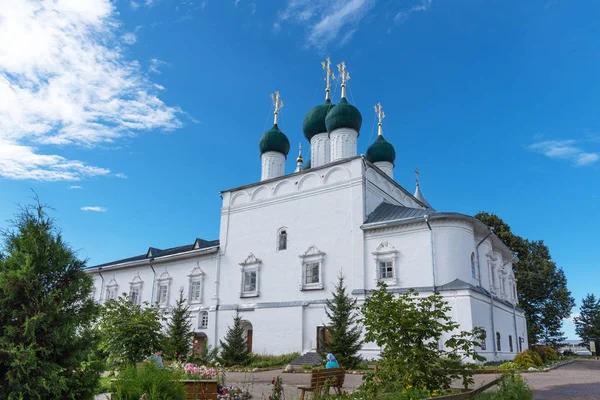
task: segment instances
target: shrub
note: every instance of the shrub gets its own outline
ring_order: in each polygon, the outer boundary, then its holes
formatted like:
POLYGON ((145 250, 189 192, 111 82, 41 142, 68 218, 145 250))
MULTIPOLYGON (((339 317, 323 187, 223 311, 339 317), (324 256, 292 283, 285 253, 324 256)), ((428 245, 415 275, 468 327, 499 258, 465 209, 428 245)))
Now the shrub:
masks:
POLYGON ((300 353, 288 353, 290 354, 274 355, 251 354, 249 366, 252 368, 264 368, 284 366, 288 364, 295 359, 300 356, 300 353))
POLYGON ((540 356, 544 364, 549 363, 551 363, 558 360, 559 358, 558 354, 554 348, 547 346, 538 345, 533 347, 532 350, 540 356))
POLYGON ((526 369, 531 367, 535 367, 536 365, 530 354, 525 351, 516 355, 515 359, 514 360, 514 364, 518 366, 520 368, 526 369))
POLYGON ((516 370, 520 368, 520 366, 514 362, 506 362, 497 367, 501 370, 508 371, 512 371, 516 370))
POLYGON ((533 394, 526 381, 518 374, 504 374, 500 380, 498 390, 482 393, 476 396, 475 400, 533 400, 533 394))
POLYGON ((543 361, 539 354, 534 351, 530 350, 525 350, 526 353, 530 355, 532 359, 536 366, 538 366, 538 367, 543 365, 543 361))
POLYGON ((168 369, 160 369, 152 364, 145 364, 137 369, 133 366, 127 366, 120 371, 117 381, 113 385, 113 395, 112 399, 123 400, 139 400, 145 393, 148 400, 185 400, 185 394, 183 385, 177 378, 177 374, 168 369))

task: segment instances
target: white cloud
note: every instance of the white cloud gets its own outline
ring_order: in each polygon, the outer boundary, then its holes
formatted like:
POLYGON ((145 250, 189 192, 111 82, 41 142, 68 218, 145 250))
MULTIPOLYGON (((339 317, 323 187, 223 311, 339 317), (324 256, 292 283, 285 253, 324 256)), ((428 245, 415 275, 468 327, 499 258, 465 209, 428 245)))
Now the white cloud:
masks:
POLYGON ((157 96, 159 92, 148 79, 137 62, 128 61, 119 45, 121 27, 114 4, 109 0, 72 0, 38 1, 14 0, 0 6, 0 37, 16 40, 0 40, 0 176, 11 179, 62 180, 78 180, 93 176, 111 176, 109 169, 89 165, 83 161, 67 159, 47 148, 53 145, 94 147, 100 144, 113 143, 135 131, 159 129, 171 130, 181 126, 179 109, 165 105, 157 96))
POLYGON ((83 211, 102 212, 106 212, 107 210, 107 208, 98 206, 85 206, 80 208, 83 211))
POLYGON ((131 1, 130 3, 130 7, 134 10, 137 10, 140 6, 140 4, 139 3, 135 1, 131 1))
MULTIPOLYGON (((421 12, 429 10, 432 4, 433 0, 419 0, 419 2, 411 7, 397 12, 394 17, 393 21, 395 25, 402 24, 409 18, 410 14, 417 12, 421 12)), ((388 29, 388 33, 391 33, 391 29, 392 28, 388 29)))
POLYGON ((581 166, 590 165, 600 160, 600 153, 587 152, 578 147, 576 140, 551 141, 543 141, 532 144, 527 147, 530 150, 544 155, 550 158, 557 159, 562 159, 570 161, 577 166, 581 166))
POLYGON ((149 7, 152 7, 158 4, 159 0, 145 0, 145 5, 149 7))
POLYGON ((307 30, 306 46, 323 50, 331 43, 338 43, 342 45, 348 43, 361 21, 368 13, 375 4, 375 0, 288 0, 287 8, 278 13, 278 24, 287 21, 304 26, 307 30))
POLYGON ((83 187, 81 186, 76 185, 72 185, 71 187, 70 185, 70 189, 83 189, 83 187))
POLYGON ((123 41, 127 44, 132 45, 136 43, 137 39, 135 34, 130 32, 126 32, 122 37, 123 41))
POLYGON ((151 73, 157 74, 161 74, 160 67, 164 65, 169 65, 166 62, 155 58, 154 58, 150 60, 150 64, 147 70, 151 73))

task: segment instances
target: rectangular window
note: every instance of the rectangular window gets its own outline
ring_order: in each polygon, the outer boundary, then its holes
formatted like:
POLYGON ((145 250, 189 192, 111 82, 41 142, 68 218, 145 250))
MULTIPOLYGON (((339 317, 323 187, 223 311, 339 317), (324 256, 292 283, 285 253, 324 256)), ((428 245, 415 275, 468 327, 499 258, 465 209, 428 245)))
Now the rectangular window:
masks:
POLYGON ((307 263, 305 266, 305 284, 312 284, 319 283, 319 273, 320 263, 307 263))
POLYGON ((108 288, 107 291, 106 298, 107 302, 108 300, 112 300, 116 299, 116 289, 114 288, 108 288))
POLYGON ((480 340, 480 346, 481 350, 486 350, 487 346, 486 347, 487 336, 487 332, 484 330, 483 330, 481 339, 480 340))
POLYGON ((166 284, 160 284, 158 288, 157 302, 160 304, 165 304, 167 303, 168 285, 166 284))
POLYGON ((513 344, 512 337, 513 336, 509 335, 509 348, 510 352, 513 352, 513 344))
POLYGON ((243 276, 244 278, 243 287, 243 291, 246 293, 256 292, 257 275, 257 271, 245 271, 243 276))
POLYGON ((138 305, 139 303, 140 305, 140 288, 138 287, 133 287, 130 289, 129 300, 132 304, 138 305))
POLYGON ((497 332, 496 335, 496 342, 497 351, 501 351, 501 336, 499 332, 497 332))
POLYGON ((383 261, 379 263, 380 275, 380 279, 390 279, 394 277, 393 270, 393 262, 391 261, 383 261))
POLYGON ((200 316, 199 327, 204 329, 208 328, 208 312, 206 311, 202 311, 200 314, 200 316))
POLYGON ((191 302, 200 302, 201 300, 201 290, 202 282, 200 281, 192 281, 190 284, 190 298, 191 302))

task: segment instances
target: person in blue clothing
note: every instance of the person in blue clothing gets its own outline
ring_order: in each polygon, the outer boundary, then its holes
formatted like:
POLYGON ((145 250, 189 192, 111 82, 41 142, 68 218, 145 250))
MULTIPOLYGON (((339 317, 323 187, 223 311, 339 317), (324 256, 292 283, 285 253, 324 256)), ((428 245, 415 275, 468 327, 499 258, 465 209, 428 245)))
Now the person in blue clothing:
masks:
POLYGON ((327 359, 326 368, 339 368, 339 365, 333 354, 329 353, 326 357, 327 359))

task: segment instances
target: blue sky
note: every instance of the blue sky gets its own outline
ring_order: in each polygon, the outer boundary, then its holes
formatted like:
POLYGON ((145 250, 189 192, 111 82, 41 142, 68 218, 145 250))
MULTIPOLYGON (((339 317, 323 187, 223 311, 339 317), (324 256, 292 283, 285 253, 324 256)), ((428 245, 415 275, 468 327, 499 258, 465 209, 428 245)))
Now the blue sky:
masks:
MULTIPOLYGON (((598 266, 594 250, 598 243, 600 140, 600 46, 599 3, 592 0, 477 1, 473 0, 279 0, 144 0, 112 2, 108 0, 58 0, 54 2, 14 1, 0 11, 0 228, 17 210, 16 203, 27 203, 33 190, 50 205, 66 238, 91 265, 143 253, 150 246, 164 248, 193 242, 193 238, 218 239, 220 211, 219 191, 260 179, 259 138, 272 122, 271 92, 279 89, 285 105, 280 115, 280 126, 292 143, 292 154, 300 141, 307 147, 300 128, 305 113, 325 98, 321 61, 329 55, 334 63, 345 61, 350 73, 349 98, 364 114, 358 152, 364 153, 377 134, 373 105, 380 101, 385 111, 384 134, 397 150, 396 181, 413 191, 415 167, 421 171, 422 190, 436 209, 473 214, 481 210, 498 213, 521 236, 546 241, 556 262, 566 271, 570 288, 577 300, 596 289, 593 278, 598 266)), ((288 157, 287 172, 293 171, 295 156, 288 157)), ((568 335, 574 337, 572 323, 565 322, 568 335)))

